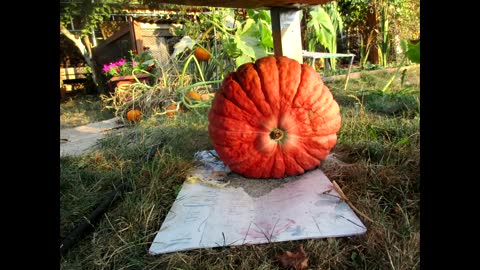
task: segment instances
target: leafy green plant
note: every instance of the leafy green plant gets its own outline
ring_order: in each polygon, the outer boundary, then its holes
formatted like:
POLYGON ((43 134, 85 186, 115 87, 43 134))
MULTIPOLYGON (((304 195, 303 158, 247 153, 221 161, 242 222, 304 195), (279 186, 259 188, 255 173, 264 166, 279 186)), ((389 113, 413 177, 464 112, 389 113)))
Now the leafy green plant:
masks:
POLYGON ((343 19, 339 11, 338 3, 336 1, 332 1, 323 5, 324 9, 329 16, 336 33, 340 33, 343 31, 344 25, 343 19))
MULTIPOLYGON (((337 53, 337 33, 341 33, 343 30, 343 20, 338 10, 338 6, 336 2, 331 2, 320 6, 315 6, 308 11, 308 19, 306 32, 307 40, 308 40, 307 47, 309 51, 316 51, 318 50, 317 46, 319 45, 323 47, 331 53, 337 53)), ((330 58, 329 60, 332 71, 336 69, 336 64, 337 60, 334 58, 330 58)))
MULTIPOLYGON (((390 47, 395 45, 395 51, 400 51, 398 42, 403 39, 419 39, 420 35, 420 0, 343 0, 338 2, 340 12, 344 20, 345 28, 349 36, 358 35, 358 40, 351 42, 347 42, 348 49, 354 51, 359 49, 360 63, 362 67, 369 61, 373 64, 379 63, 383 66, 388 66, 388 61, 392 61, 390 47), (376 57, 372 56, 378 53, 378 62, 376 57)), ((401 59, 394 59, 398 63, 401 59)))
MULTIPOLYGON (((191 89, 198 88, 206 87, 209 85, 220 83, 223 80, 214 80, 206 81, 203 74, 200 64, 196 58, 194 54, 192 54, 187 59, 184 66, 179 78, 179 86, 176 90, 177 96, 179 100, 178 104, 182 104, 186 107, 193 110, 198 113, 196 109, 201 108, 206 108, 210 107, 211 103, 211 99, 205 100, 196 100, 189 98, 187 94, 191 89), (200 76, 201 80, 202 81, 198 82, 184 86, 184 82, 187 68, 192 60, 193 60, 200 76)), ((206 88, 206 92, 208 93, 208 88, 206 88)))
POLYGON ((374 39, 374 32, 372 29, 369 34, 365 43, 362 37, 360 44, 360 65, 362 68, 366 68, 369 69, 368 67, 375 64, 371 64, 368 62, 368 58, 370 51, 371 51, 374 39))
POLYGON ((223 74, 225 70, 225 62, 212 56, 208 61, 203 61, 199 62, 194 53, 197 48, 207 49, 203 47, 200 43, 188 36, 184 36, 174 47, 175 49, 172 55, 171 59, 182 71, 179 78, 179 84, 182 85, 187 81, 192 83, 210 81, 223 79, 223 74))
POLYGON ((201 63, 201 67, 208 70, 213 73, 218 69, 220 74, 224 74, 245 63, 254 61, 259 58, 267 55, 267 53, 273 49, 273 40, 271 30, 271 19, 268 11, 262 10, 247 9, 248 18, 244 20, 238 20, 234 18, 234 14, 232 9, 226 9, 214 8, 210 14, 203 14, 199 16, 200 24, 193 26, 186 34, 182 40, 175 45, 175 50, 172 56, 174 58, 181 55, 197 46, 203 47, 208 50, 209 45, 213 56, 212 61, 205 63, 201 63), (234 59, 234 66, 230 66, 231 59, 234 59), (213 38, 208 34, 212 32, 214 33, 213 38), (191 38, 191 36, 197 36, 197 38, 191 38), (214 43, 213 47, 210 43, 214 43))
POLYGON ((133 75, 137 73, 144 73, 155 74, 155 60, 151 54, 149 50, 145 50, 145 51, 139 54, 131 50, 129 51, 130 57, 129 61, 123 58, 115 62, 107 64, 104 64, 103 68, 104 74, 110 77, 115 76, 124 76, 133 75))
POLYGON ((194 90, 199 93, 206 94, 210 93, 210 86, 221 82, 221 80, 205 80, 201 66, 192 52, 183 63, 183 67, 179 67, 177 62, 172 60, 162 66, 158 65, 158 77, 155 84, 151 86, 145 83, 138 81, 126 87, 117 87, 114 92, 109 95, 101 95, 106 107, 115 111, 116 116, 124 120, 127 112, 132 109, 139 109, 145 117, 156 115, 163 115, 172 112, 166 108, 172 104, 176 105, 175 111, 179 110, 183 107, 197 112, 198 109, 210 107, 211 99, 201 100, 196 100, 190 99, 187 95, 190 90, 194 90), (191 72, 188 68, 191 62, 193 62, 200 81, 193 81, 191 72))
MULTIPOLYGON (((330 53, 336 53, 336 32, 329 15, 321 6, 314 6, 309 12, 310 20, 307 24, 307 29, 313 29, 313 38, 309 38, 308 45, 309 51, 316 51, 316 45, 319 44, 326 48, 330 53)), ((335 69, 335 62, 332 58, 331 65, 332 69, 335 69)))
MULTIPOLYGON (((343 20, 339 12, 338 4, 334 1, 335 2, 330 2, 323 5, 323 6, 331 21, 334 31, 334 38, 332 41, 333 44, 331 53, 336 53, 337 51, 337 34, 342 34, 344 26, 343 20)), ((336 65, 337 59, 335 58, 330 58, 330 63, 333 71, 336 69, 336 65)))
POLYGON ((383 3, 381 8, 380 23, 381 36, 379 52, 380 53, 381 65, 385 67, 388 63, 387 61, 390 50, 390 46, 391 42, 390 39, 390 35, 388 14, 388 6, 384 3, 383 3))
POLYGON ((407 58, 408 59, 414 63, 420 63, 420 40, 416 43, 414 43, 409 40, 402 40, 402 48, 404 52, 404 55, 397 69, 391 78, 383 88, 381 91, 384 92, 388 91, 389 88, 392 83, 398 74, 400 69, 404 64, 407 58))
POLYGON ((236 46, 242 53, 236 60, 236 65, 237 67, 247 62, 251 62, 267 55, 268 51, 273 49, 273 41, 271 29, 271 21, 270 14, 264 10, 257 11, 252 9, 248 9, 247 12, 251 18, 242 23, 236 21, 236 31, 233 40, 235 42, 236 46))

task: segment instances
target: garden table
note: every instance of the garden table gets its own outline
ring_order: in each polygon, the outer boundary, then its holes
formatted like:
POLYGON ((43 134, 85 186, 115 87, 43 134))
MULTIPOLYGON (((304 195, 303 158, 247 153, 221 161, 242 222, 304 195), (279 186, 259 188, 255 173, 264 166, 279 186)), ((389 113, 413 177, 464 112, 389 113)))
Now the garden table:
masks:
POLYGON ((347 88, 349 77, 351 70, 351 66, 352 66, 355 55, 355 54, 334 53, 316 52, 302 51, 302 56, 306 58, 310 58, 312 59, 311 66, 315 69, 315 59, 330 58, 350 57, 350 60, 344 88, 345 89, 347 88))

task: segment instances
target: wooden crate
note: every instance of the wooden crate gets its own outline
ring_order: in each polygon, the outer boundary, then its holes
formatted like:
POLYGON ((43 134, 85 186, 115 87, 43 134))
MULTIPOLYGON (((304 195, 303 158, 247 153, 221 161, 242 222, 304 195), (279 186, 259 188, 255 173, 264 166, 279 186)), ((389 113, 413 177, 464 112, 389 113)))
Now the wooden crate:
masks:
POLYGON ((77 67, 73 68, 60 68, 60 77, 62 81, 69 80, 84 79, 88 78, 85 76, 90 72, 87 72, 87 68, 85 67, 77 67))

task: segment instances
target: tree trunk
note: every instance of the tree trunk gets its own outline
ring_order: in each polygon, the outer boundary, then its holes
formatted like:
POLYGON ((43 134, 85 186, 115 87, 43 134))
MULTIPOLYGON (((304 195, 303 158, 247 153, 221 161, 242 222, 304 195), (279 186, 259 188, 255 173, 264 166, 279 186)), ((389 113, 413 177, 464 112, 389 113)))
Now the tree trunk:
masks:
POLYGON ((401 47, 401 40, 399 34, 395 34, 393 44, 394 44, 395 56, 395 60, 396 62, 400 62, 404 53, 401 47))
POLYGON ((83 36, 83 44, 84 44, 87 51, 88 56, 91 58, 92 56, 92 46, 91 44, 88 36, 83 36))
POLYGON ((368 56, 368 60, 369 60, 371 64, 378 64, 379 62, 379 57, 377 43, 377 33, 378 28, 377 23, 377 19, 376 6, 374 2, 373 6, 368 9, 367 14, 367 35, 368 37, 368 33, 372 33, 372 37, 370 51, 368 56))
POLYGON ((74 42, 75 46, 79 49, 85 59, 86 62, 88 66, 90 66, 92 74, 92 78, 95 85, 98 86, 98 77, 96 73, 96 70, 93 64, 92 59, 92 55, 91 50, 85 46, 82 42, 80 38, 76 38, 71 32, 62 25, 60 23, 60 32, 66 36, 69 39, 74 42))

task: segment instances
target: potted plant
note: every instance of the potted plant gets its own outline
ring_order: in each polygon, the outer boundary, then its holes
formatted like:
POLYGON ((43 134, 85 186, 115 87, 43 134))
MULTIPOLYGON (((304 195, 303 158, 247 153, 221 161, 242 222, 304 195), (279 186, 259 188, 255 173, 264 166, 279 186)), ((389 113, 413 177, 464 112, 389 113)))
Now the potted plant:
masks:
POLYGON ((108 77, 110 77, 109 82, 116 82, 117 87, 120 87, 122 85, 128 85, 136 81, 146 83, 151 76, 156 73, 155 60, 148 49, 147 47, 146 50, 139 54, 135 51, 129 50, 130 57, 129 61, 123 58, 108 64, 104 64, 103 69, 104 74, 108 77))

